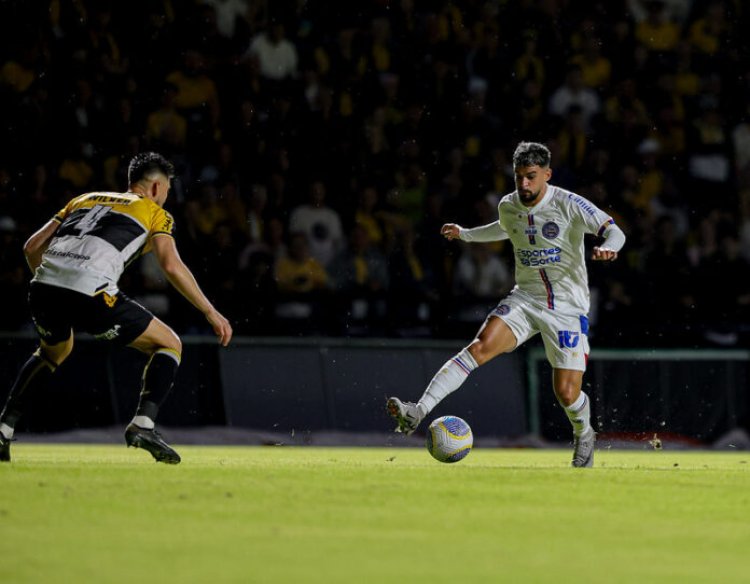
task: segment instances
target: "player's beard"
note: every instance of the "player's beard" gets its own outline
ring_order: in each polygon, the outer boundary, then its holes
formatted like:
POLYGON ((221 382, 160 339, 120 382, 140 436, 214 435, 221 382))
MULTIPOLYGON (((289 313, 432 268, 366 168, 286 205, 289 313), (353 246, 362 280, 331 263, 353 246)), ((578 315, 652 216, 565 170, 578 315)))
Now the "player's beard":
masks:
POLYGON ((541 189, 535 193, 532 191, 520 190, 519 188, 518 193, 520 199, 523 204, 528 204, 535 203, 538 199, 541 192, 541 189))

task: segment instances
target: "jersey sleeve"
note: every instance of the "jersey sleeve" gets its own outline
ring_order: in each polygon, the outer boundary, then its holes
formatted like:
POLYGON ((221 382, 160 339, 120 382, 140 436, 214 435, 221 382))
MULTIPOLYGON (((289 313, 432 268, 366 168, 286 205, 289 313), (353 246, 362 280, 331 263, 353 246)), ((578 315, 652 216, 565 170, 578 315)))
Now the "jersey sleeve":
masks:
POLYGON ((601 236, 605 238, 605 243, 599 247, 617 252, 621 250, 625 243, 626 237, 623 231, 615 224, 613 220, 611 220, 600 230, 601 236))
POLYGON ((460 228, 459 233, 459 239, 466 242, 488 242, 504 240, 509 238, 508 234, 502 227, 499 221, 494 222, 486 225, 473 228, 460 228))
POLYGON ((158 207, 154 214, 150 228, 150 238, 154 236, 163 234, 165 235, 174 236, 175 224, 173 216, 162 208, 158 207))
POLYGON ((151 223, 149 227, 149 234, 146 243, 141 252, 141 255, 145 255, 152 251, 152 241, 154 236, 163 235, 174 237, 175 227, 173 216, 162 208, 157 206, 152 216, 151 223))
POLYGON ((52 217, 52 220, 62 223, 72 211, 75 203, 81 198, 79 197, 75 197, 68 202, 65 206, 52 217))
POLYGON ((596 205, 585 198, 570 192, 569 197, 569 204, 572 216, 574 220, 581 225, 586 233, 603 236, 604 232, 610 225, 614 224, 614 220, 606 213, 597 207, 596 205))

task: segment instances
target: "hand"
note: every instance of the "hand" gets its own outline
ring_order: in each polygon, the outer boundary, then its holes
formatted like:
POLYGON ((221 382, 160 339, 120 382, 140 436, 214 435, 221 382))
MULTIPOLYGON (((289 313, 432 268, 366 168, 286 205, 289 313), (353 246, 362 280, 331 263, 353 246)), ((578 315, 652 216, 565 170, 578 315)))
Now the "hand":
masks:
POLYGON ((461 227, 456 224, 449 223, 444 225, 441 229, 441 233, 445 238, 449 240, 458 239, 461 227))
POLYGON ((612 261, 618 258, 618 253, 612 250, 602 247, 593 247, 592 260, 599 261, 612 261))
POLYGON ((226 347, 229 343, 232 337, 233 331, 229 321, 221 314, 217 311, 214 310, 206 314, 206 318, 211 325, 218 338, 221 345, 226 347))

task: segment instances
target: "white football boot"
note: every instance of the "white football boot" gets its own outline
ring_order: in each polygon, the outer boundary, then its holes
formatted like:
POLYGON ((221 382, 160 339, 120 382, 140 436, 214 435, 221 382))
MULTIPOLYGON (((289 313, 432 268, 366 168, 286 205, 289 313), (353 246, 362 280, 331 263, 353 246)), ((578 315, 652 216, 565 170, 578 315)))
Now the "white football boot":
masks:
POLYGON ((594 455, 594 448, 596 440, 596 434, 592 427, 589 430, 580 436, 574 437, 574 450, 572 462, 572 467, 593 467, 594 455))
POLYGON ((410 435, 415 431, 419 424, 426 415, 418 405, 410 402, 403 402, 396 397, 392 397, 387 400, 387 404, 386 408, 389 415, 397 421, 398 425, 394 431, 410 435))

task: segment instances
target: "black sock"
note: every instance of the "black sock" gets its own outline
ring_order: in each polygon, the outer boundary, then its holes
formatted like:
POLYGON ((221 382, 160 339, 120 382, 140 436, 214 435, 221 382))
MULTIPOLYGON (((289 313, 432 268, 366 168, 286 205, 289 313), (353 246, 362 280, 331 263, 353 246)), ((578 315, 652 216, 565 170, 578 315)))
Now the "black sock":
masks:
POLYGON ((28 399, 36 392, 47 384, 57 366, 35 352, 21 368, 11 389, 4 408, 0 417, 0 422, 13 428, 23 412, 28 399))
POLYGON ((144 369, 143 380, 139 403, 136 416, 146 416, 154 421, 160 408, 166 399, 173 385, 177 370, 179 366, 179 355, 171 351, 161 350, 154 353, 144 369))

